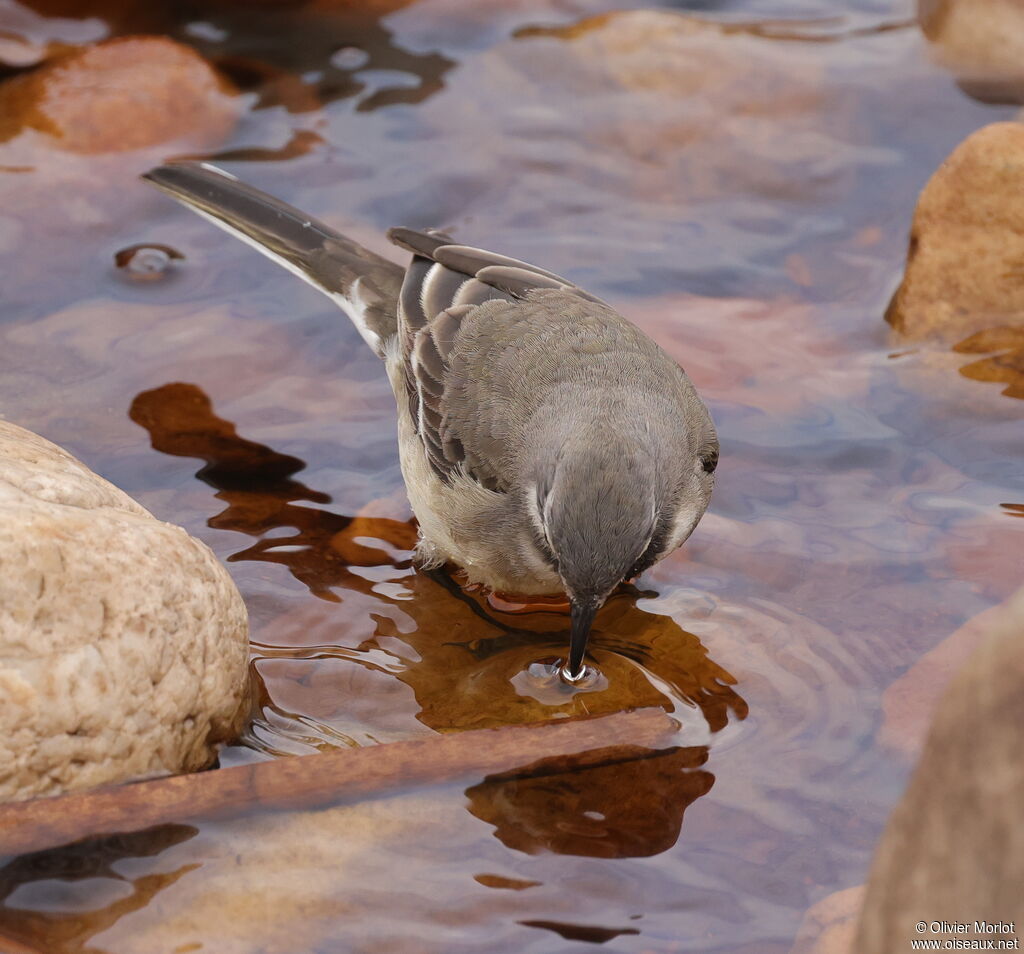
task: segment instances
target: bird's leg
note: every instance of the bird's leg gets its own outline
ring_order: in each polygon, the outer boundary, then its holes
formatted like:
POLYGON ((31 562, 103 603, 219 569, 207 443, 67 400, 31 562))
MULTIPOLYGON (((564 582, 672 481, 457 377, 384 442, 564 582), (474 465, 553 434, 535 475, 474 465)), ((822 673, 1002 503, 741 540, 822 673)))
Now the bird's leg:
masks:
POLYGON ((490 624, 506 631, 513 629, 495 619, 469 594, 463 588, 452 576, 446 565, 428 569, 418 567, 419 571, 443 588, 469 607, 473 613, 490 624))
POLYGON ((417 569, 467 606, 478 617, 489 625, 499 630, 501 635, 487 639, 474 640, 470 642, 449 644, 463 646, 478 659, 483 659, 517 645, 536 643, 538 636, 536 632, 512 626, 495 618, 456 581, 446 567, 417 569))

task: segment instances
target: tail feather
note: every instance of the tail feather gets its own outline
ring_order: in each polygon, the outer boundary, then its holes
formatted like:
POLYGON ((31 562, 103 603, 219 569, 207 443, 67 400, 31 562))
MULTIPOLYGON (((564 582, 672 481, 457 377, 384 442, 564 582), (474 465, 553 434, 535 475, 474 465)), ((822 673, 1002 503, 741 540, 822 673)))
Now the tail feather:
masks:
POLYGON ((210 165, 194 162, 180 162, 159 166, 142 177, 212 222, 246 242, 329 296, 345 310, 365 340, 382 356, 386 342, 397 330, 397 305, 405 269, 366 249, 296 209, 210 165))

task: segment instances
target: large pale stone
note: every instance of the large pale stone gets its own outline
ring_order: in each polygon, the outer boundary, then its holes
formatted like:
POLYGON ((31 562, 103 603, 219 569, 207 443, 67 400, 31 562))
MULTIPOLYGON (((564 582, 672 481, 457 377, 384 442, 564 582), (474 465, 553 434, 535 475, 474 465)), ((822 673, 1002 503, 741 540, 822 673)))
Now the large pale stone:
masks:
POLYGON ((886 316, 897 332, 909 339, 938 338, 954 344, 985 329, 1024 327, 1024 123, 998 123, 985 127, 968 137, 937 170, 921 194, 914 217, 906 273, 886 316))
POLYGON ((247 648, 247 614, 237 589, 209 549, 180 528, 156 520, 136 502, 55 445, 13 424, 0 422, 0 800, 49 794, 122 780, 201 768, 213 761, 216 742, 234 734, 244 713, 247 648))

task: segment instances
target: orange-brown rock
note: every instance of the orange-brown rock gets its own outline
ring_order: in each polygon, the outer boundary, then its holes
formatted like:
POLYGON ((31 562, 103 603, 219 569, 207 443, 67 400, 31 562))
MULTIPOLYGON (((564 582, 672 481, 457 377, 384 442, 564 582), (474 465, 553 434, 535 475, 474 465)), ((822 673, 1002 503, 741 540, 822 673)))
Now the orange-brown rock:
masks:
POLYGON ((126 151, 176 140, 197 143, 220 139, 232 128, 238 108, 230 86, 193 49, 160 37, 126 37, 105 42, 67 54, 35 70, 0 85, 0 142, 29 129, 47 136, 58 148, 76 153, 91 154, 126 151))
POLYGON ((936 171, 922 193, 914 216, 905 275, 885 317, 897 332, 909 339, 937 338, 954 344, 987 328, 1024 327, 1024 124, 1008 122, 987 126, 968 137, 936 171))

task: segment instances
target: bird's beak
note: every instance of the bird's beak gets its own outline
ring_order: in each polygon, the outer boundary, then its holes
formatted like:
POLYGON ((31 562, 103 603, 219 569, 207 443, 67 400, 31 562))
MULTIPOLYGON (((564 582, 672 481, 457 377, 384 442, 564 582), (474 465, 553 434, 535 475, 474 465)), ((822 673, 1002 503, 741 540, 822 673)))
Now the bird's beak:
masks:
POLYGON ((592 624, 598 608, 598 604, 591 602, 578 602, 573 599, 571 607, 571 626, 569 659, 566 668, 569 680, 577 680, 583 676, 583 660, 592 624))

